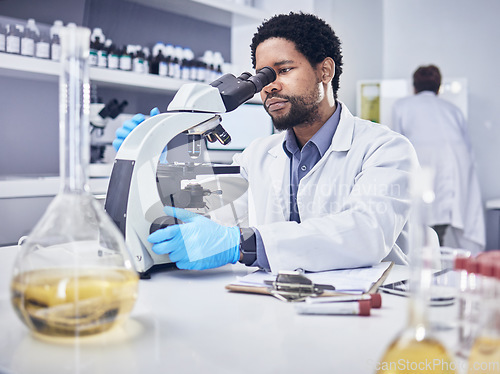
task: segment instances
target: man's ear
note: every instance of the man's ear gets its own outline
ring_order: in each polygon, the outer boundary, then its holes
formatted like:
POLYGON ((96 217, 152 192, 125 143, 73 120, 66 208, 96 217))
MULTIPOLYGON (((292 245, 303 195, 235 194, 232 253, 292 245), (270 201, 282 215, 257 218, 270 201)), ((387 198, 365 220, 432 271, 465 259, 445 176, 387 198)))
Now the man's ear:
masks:
POLYGON ((323 83, 329 83, 334 78, 335 74, 335 63, 331 57, 327 57, 319 64, 321 75, 321 79, 323 83))

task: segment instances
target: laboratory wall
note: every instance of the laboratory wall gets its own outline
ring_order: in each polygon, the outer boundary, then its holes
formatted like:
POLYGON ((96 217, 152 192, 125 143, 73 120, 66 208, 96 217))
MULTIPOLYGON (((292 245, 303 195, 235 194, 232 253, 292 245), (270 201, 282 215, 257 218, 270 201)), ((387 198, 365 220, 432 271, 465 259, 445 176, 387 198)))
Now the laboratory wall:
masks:
POLYGON ((500 38, 500 29, 498 25, 498 14, 500 14, 500 2, 493 0, 477 0, 472 2, 465 0, 416 0, 409 1, 383 0, 383 69, 381 77, 389 79, 410 77, 418 65, 433 63, 439 66, 444 77, 465 77, 468 83, 468 123, 471 140, 474 149, 481 188, 484 201, 500 197, 500 175, 499 171, 500 149, 500 115, 498 111, 500 100, 498 65, 500 58, 500 50, 497 42, 500 38))

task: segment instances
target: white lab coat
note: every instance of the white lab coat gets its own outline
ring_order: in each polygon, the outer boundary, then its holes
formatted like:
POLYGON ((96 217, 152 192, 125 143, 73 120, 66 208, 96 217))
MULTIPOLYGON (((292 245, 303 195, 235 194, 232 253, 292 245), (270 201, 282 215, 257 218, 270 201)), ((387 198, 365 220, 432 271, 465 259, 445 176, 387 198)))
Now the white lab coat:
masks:
POLYGON ((451 103, 440 98, 434 93, 430 91, 424 91, 412 96, 401 99, 395 103, 393 110, 393 129, 404 135, 411 141, 415 148, 421 165, 434 168, 435 174, 435 201, 433 205, 429 225, 450 224, 451 226, 444 238, 444 245, 448 247, 457 247, 467 249, 474 253, 484 249, 485 241, 485 226, 481 195, 473 161, 473 154, 469 140, 466 122, 460 109, 451 103))
POLYGON ((289 202, 290 162, 283 149, 284 133, 256 140, 243 153, 235 155, 234 162, 241 166, 241 174, 250 182, 246 200, 250 226, 257 228, 261 235, 272 272, 301 268, 310 271, 318 271, 374 265, 385 259, 402 264, 407 263, 407 223, 410 206, 408 187, 410 171, 418 164, 414 149, 407 139, 384 126, 354 117, 343 103, 340 121, 328 151, 300 182, 298 189, 298 204, 301 224, 289 220, 289 202))

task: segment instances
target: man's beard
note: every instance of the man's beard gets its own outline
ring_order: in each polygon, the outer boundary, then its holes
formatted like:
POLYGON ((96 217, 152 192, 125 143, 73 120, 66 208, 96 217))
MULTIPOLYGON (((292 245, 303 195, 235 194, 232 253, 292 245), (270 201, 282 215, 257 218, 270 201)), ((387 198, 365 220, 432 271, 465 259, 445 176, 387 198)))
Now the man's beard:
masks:
POLYGON ((270 114, 275 128, 279 131, 290 129, 299 125, 306 126, 313 123, 319 118, 319 114, 318 110, 319 106, 319 89, 315 85, 315 89, 309 94, 305 96, 288 96, 276 94, 271 94, 267 97, 270 98, 275 97, 287 100, 290 104, 290 109, 287 114, 273 117, 266 107, 266 111, 270 114))

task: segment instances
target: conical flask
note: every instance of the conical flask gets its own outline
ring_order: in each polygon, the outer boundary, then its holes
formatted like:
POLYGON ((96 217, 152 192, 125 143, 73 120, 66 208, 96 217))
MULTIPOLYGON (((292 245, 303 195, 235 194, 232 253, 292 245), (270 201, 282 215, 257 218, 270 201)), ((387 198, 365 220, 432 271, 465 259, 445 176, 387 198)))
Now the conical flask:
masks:
POLYGON ((410 220, 410 251, 409 255, 410 265, 410 292, 408 325, 393 341, 389 346, 378 364, 376 369, 378 374, 425 373, 442 374, 455 373, 456 365, 442 343, 434 337, 429 327, 428 318, 428 310, 430 299, 430 290, 433 272, 432 267, 435 248, 433 248, 430 232, 426 222, 426 213, 434 199, 434 195, 432 187, 433 179, 432 169, 423 169, 413 172, 411 183, 412 209, 410 220))
POLYGON ((61 179, 60 190, 30 234, 21 245, 15 264, 11 285, 11 301, 18 316, 35 335, 42 337, 74 337, 92 335, 105 331, 125 320, 133 308, 137 296, 138 278, 121 233, 101 206, 89 192, 87 172, 90 152, 89 137, 89 116, 90 95, 88 58, 89 50, 90 30, 69 23, 61 32, 62 50, 59 94, 60 124, 60 171, 61 179))

